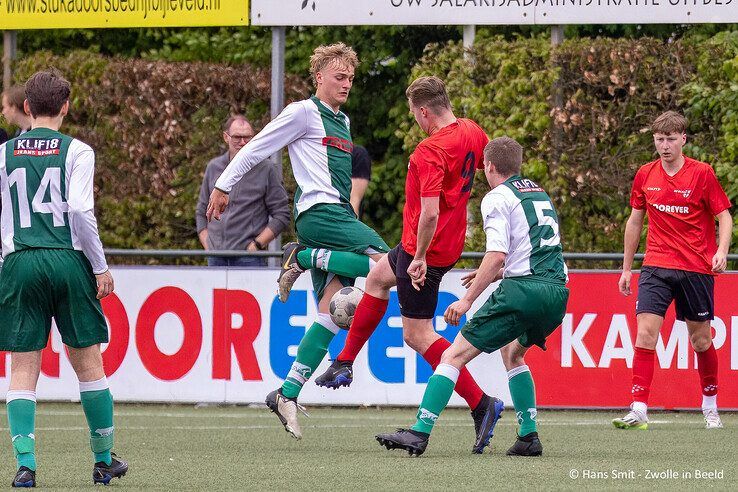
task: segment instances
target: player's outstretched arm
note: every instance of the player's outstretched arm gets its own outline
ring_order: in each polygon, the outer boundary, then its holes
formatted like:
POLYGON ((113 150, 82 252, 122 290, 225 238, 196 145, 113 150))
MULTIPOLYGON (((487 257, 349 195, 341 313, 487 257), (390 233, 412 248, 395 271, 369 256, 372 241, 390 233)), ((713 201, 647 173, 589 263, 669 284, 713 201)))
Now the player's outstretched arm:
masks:
POLYGON ((486 253, 479 268, 476 272, 474 279, 463 298, 451 304, 447 309, 444 315, 446 322, 453 325, 458 325, 460 319, 470 308, 472 304, 491 283, 497 278, 506 257, 506 253, 491 251, 486 253))
MULTIPOLYGON (((255 166, 304 135, 307 130, 307 113, 302 103, 291 103, 278 116, 264 127, 254 138, 241 148, 215 182, 215 188, 227 194, 242 177, 255 166)), ((281 166, 281 162, 276 164, 281 166)))
POLYGON ((632 263, 640 241, 640 237, 645 218, 645 210, 633 208, 631 214, 626 222, 624 238, 624 255, 622 273, 618 283, 619 290, 623 295, 628 296, 631 294, 632 263))
POLYGON ((726 209, 718 214, 716 217, 718 221, 718 249, 712 260, 712 270, 717 273, 722 273, 727 268, 727 255, 729 250, 732 233, 733 222, 730 212, 726 209))

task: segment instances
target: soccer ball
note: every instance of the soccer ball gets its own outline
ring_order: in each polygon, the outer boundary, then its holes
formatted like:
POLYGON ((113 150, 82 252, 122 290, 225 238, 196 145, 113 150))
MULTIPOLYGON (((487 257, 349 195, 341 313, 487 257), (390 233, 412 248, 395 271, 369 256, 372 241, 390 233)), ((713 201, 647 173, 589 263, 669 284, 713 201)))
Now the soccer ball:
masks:
POLYGON ((341 289, 332 296, 330 304, 330 314, 333 322, 340 328, 345 330, 349 329, 353 320, 356 308, 362 297, 364 292, 360 288, 348 286, 341 289))

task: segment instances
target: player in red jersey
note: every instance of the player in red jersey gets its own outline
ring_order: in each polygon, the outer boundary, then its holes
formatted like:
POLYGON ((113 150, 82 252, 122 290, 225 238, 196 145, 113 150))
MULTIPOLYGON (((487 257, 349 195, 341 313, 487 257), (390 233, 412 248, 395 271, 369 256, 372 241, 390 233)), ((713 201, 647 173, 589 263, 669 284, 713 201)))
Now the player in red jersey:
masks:
POLYGON ((623 272, 619 281, 619 290, 626 296, 631 294, 631 268, 646 214, 649 220, 646 250, 638 286, 637 312, 637 334, 633 364, 632 396, 631 410, 625 417, 612 420, 615 427, 623 429, 648 429, 647 404, 654 367, 655 347, 667 308, 674 300, 677 319, 685 321, 692 346, 696 352, 703 396, 702 407, 707 429, 722 427, 716 405, 718 361, 712 341, 710 322, 714 311, 714 276, 724 271, 732 230, 731 205, 711 166, 682 155, 682 148, 686 141, 687 120, 681 115, 670 111, 659 116, 652 125, 654 142, 660 158, 641 167, 635 176, 631 197, 632 212, 625 228, 623 272), (717 217, 719 234, 716 242, 715 225, 717 217))
MULTIPOLYGON (((454 265, 462 253, 465 238, 467 205, 476 169, 483 168, 483 151, 488 139, 484 131, 472 120, 455 117, 443 81, 436 77, 421 77, 414 81, 406 91, 410 108, 418 124, 428 137, 419 144, 410 159, 406 181, 406 202, 403 213, 403 231, 401 243, 383 257, 369 273, 363 298, 359 304, 343 350, 327 371, 316 380, 316 385, 334 388, 350 385, 353 379, 352 363, 385 314, 391 287, 396 285, 400 304, 405 342, 423 357, 435 369, 443 352, 451 343, 434 331, 433 324, 441 279, 454 265)), ((485 417, 497 411, 493 399, 483 393, 467 370, 463 370, 455 391, 469 403, 477 431, 485 417)))

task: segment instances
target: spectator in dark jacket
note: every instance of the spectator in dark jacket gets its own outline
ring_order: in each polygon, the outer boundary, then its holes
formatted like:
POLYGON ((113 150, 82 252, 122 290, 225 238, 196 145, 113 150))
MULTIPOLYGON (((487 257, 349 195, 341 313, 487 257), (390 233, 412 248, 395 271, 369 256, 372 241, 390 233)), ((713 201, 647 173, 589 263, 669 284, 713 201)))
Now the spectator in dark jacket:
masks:
MULTIPOLYGON (((197 232, 201 243, 206 250, 241 250, 254 251, 265 250, 270 242, 286 228, 290 220, 290 211, 287 195, 275 164, 271 162, 256 167, 245 175, 230 192, 228 209, 219 221, 207 222, 206 211, 210 194, 218 177, 240 149, 253 138, 255 133, 251 125, 243 115, 236 115, 229 118, 223 126, 223 138, 228 147, 227 152, 211 160, 206 167, 196 210, 196 222, 197 232)), ((224 257, 215 256, 207 258, 209 266, 266 266, 266 259, 257 257, 224 257)))

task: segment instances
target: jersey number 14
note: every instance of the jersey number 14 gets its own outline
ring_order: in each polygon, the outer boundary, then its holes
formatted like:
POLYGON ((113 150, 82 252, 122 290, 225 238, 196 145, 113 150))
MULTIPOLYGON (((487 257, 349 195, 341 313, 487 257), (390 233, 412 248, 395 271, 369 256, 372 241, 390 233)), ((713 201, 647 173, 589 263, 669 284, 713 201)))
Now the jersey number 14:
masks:
POLYGON ((26 173, 26 168, 18 168, 8 175, 8 181, 9 187, 16 186, 20 228, 31 228, 31 210, 35 213, 52 214, 54 228, 65 226, 64 213, 68 211, 68 204, 63 200, 61 192, 61 167, 47 167, 29 206, 26 173), (48 192, 49 201, 43 201, 48 192))

